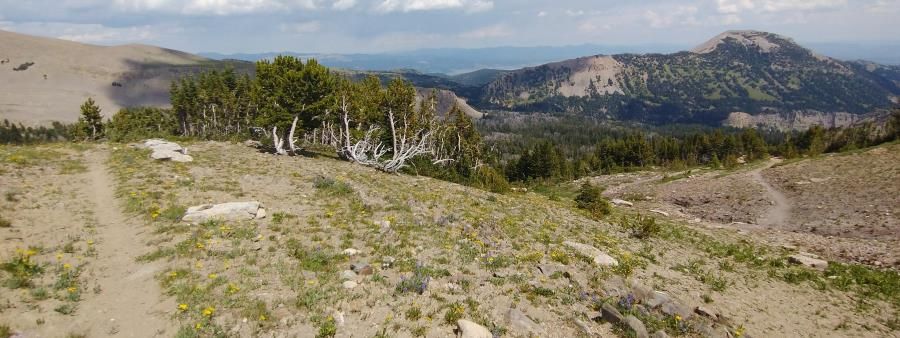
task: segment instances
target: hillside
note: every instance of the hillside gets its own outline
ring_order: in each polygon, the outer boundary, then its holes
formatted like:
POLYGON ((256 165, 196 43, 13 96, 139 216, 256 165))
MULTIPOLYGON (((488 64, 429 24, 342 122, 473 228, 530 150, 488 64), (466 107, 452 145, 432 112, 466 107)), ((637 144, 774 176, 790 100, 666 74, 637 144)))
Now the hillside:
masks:
POLYGON ((481 100, 484 105, 513 110, 566 112, 650 122, 693 122, 718 123, 735 111, 754 115, 766 112, 784 113, 802 111, 860 114, 870 113, 897 103, 900 92, 900 67, 858 62, 845 62, 819 55, 798 45, 791 39, 771 33, 751 31, 729 31, 709 40, 691 51, 672 54, 624 54, 608 56, 598 55, 548 64, 507 73, 485 86, 481 100))
POLYGON ((62 144, 26 147, 0 146, 0 211, 6 226, 0 226, 1 291, 0 327, 23 336, 101 336, 132 332, 155 332, 160 336, 314 336, 454 336, 458 318, 473 321, 498 337, 583 337, 638 336, 635 332, 663 331, 674 337, 845 337, 883 337, 897 334, 898 280, 897 273, 832 262, 824 272, 787 263, 797 249, 783 247, 724 224, 692 224, 686 216, 658 217, 659 233, 637 239, 619 217, 632 220, 643 207, 615 209, 614 214, 598 221, 575 208, 573 200, 526 193, 499 195, 427 178, 386 174, 335 159, 273 156, 235 144, 205 142, 188 144, 193 163, 153 162, 147 150, 120 144, 62 144), (189 205, 258 200, 266 211, 252 220, 214 221, 191 225, 180 220, 189 205))
POLYGON ((0 69, 0 117, 29 124, 44 124, 51 121, 74 122, 78 116, 78 107, 89 97, 93 97, 107 115, 123 107, 143 105, 167 105, 169 84, 172 79, 204 70, 221 68, 231 66, 243 71, 249 71, 249 63, 212 61, 195 55, 157 47, 142 45, 129 45, 108 47, 83 44, 69 41, 30 36, 0 30, 0 60, 4 61, 0 69), (28 63, 34 63, 23 70, 13 70, 28 63))

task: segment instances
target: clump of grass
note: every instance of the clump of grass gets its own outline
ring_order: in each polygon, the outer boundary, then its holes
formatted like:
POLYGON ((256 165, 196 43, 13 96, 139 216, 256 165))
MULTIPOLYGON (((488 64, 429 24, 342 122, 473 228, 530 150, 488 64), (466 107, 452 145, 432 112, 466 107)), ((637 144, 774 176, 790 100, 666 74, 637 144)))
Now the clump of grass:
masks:
POLYGON ((4 324, 0 324, 0 337, 11 337, 13 334, 13 332, 10 326, 4 324))
POLYGON ((401 279, 396 288, 397 293, 403 293, 414 292, 420 295, 423 294, 428 287, 432 277, 444 277, 449 276, 449 271, 441 269, 433 269, 417 262, 413 270, 413 274, 408 278, 404 276, 401 279))
POLYGON ((8 272, 10 276, 6 282, 6 286, 13 289, 28 287, 32 285, 31 278, 34 276, 43 272, 43 267, 30 259, 38 252, 33 249, 18 249, 11 259, 7 262, 0 264, 0 270, 8 272))
POLYGON ((407 310, 405 314, 406 318, 411 321, 416 321, 420 319, 421 317, 421 308, 417 306, 414 305, 407 310))
POLYGON ((632 218, 627 215, 623 215, 620 220, 619 225, 634 237, 640 239, 646 239, 658 235, 661 231, 661 226, 654 217, 645 216, 638 214, 632 218))
POLYGON ((703 268, 704 262, 701 260, 693 260, 685 264, 680 264, 673 267, 673 270, 679 271, 692 276, 699 281, 710 286, 711 289, 715 291, 724 291, 727 287, 729 283, 724 277, 713 274, 713 272, 703 268))
POLYGON ((444 316, 444 320, 446 324, 451 325, 455 325, 458 320, 462 319, 465 313, 465 307, 462 303, 454 302, 448 306, 448 308, 444 316))
POLYGON ((158 217, 171 222, 179 222, 184 215, 186 211, 186 207, 179 205, 173 205, 159 212, 158 217))
POLYGON ((332 178, 322 176, 318 176, 313 179, 313 184, 316 189, 325 194, 333 196, 345 196, 353 193, 354 191, 352 187, 348 184, 342 181, 337 180, 332 178))
POLYGON ((8 220, 0 216, 0 228, 8 228, 12 227, 12 223, 8 220))
POLYGON ((335 337, 337 332, 337 328, 336 321, 332 316, 328 316, 321 324, 318 331, 316 335, 317 338, 326 338, 335 337))
POLYGON ((335 270, 335 263, 340 259, 341 255, 336 255, 322 248, 314 249, 310 250, 304 247, 300 242, 295 239, 290 239, 287 243, 288 254, 292 257, 299 260, 301 269, 316 272, 323 272, 335 270))

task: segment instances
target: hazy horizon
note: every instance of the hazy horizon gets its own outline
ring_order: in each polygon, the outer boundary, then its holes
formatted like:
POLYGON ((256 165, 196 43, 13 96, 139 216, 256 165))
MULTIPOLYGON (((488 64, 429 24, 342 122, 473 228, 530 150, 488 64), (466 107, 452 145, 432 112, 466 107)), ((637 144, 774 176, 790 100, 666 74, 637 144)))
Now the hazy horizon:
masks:
POLYGON ((900 44, 892 29, 894 19, 900 15, 900 0, 800 0, 707 0, 685 1, 654 0, 633 4, 623 4, 611 1, 565 0, 561 1, 451 0, 119 0, 0 1, 5 11, 0 14, 0 29, 102 45, 143 43, 195 53, 212 52, 225 54, 278 52, 319 53, 384 53, 439 48, 463 48, 601 45, 625 46, 676 45, 689 49, 724 31, 750 29, 772 32, 791 37, 802 44, 850 43, 873 44, 900 44))

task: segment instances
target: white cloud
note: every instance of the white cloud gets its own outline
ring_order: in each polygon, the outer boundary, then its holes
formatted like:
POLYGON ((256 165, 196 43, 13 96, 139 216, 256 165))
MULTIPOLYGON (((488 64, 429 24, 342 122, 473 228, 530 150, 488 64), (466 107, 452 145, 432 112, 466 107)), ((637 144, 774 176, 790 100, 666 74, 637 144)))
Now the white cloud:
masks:
POLYGON ((581 16, 585 14, 586 13, 582 10, 566 10, 566 15, 571 16, 581 16))
POLYGON ((321 30, 321 26, 320 22, 316 21, 309 21, 311 22, 287 23, 281 24, 280 28, 282 32, 290 33, 295 34, 305 34, 317 32, 321 30))
POLYGON ((540 17, 545 17, 549 14, 545 11, 541 11, 539 12, 538 12, 537 16, 540 17))
POLYGON ((153 41, 160 37, 160 32, 171 33, 181 30, 173 27, 164 28, 146 25, 142 26, 122 27, 110 27, 99 24, 78 24, 58 22, 0 22, 0 28, 25 34, 44 36, 85 43, 108 45, 128 43, 144 43, 153 41))
POLYGON ((478 39, 495 38, 506 37, 512 35, 512 31, 505 25, 501 24, 498 24, 477 29, 460 34, 460 37, 467 39, 478 39))
POLYGON ((355 6, 357 1, 353 0, 335 0, 334 4, 332 6, 333 9, 340 10, 346 10, 351 8, 355 6))
POLYGON ((494 5, 493 1, 483 0, 383 0, 380 4, 375 7, 377 11, 385 13, 400 11, 405 12, 456 9, 463 9, 469 12, 480 12, 492 9, 494 5))
MULTIPOLYGON (((113 5, 122 10, 135 12, 150 11, 160 11, 187 14, 202 14, 223 15, 243 14, 281 10, 296 8, 305 9, 317 9, 319 0, 188 0, 184 1, 172 0, 114 0, 113 5)), ((346 2, 346 0, 340 0, 337 2, 346 2)))
POLYGON ((696 16, 698 12, 698 8, 693 6, 680 6, 673 9, 665 11, 661 13, 654 10, 647 10, 644 14, 644 18, 652 28, 666 28, 678 24, 692 26, 700 25, 700 23, 696 16))
POLYGON ((835 8, 843 6, 847 4, 847 0, 716 0, 718 13, 729 14, 738 14, 746 11, 769 12, 800 11, 835 8))

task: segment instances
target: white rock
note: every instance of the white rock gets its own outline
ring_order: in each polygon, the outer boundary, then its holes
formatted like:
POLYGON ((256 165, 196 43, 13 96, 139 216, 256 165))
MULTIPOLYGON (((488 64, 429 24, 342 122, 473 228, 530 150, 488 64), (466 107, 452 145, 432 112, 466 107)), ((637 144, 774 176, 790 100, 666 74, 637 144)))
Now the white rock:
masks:
POLYGON ((255 218, 260 219, 262 219, 266 217, 267 215, 266 209, 262 208, 257 209, 257 213, 255 218))
POLYGON ((664 216, 667 217, 669 216, 669 212, 668 214, 667 212, 655 209, 651 209, 650 212, 656 213, 664 216))
POLYGON ((260 207, 260 203, 256 201, 250 202, 233 202, 218 204, 208 204, 190 207, 182 218, 182 221, 190 223, 201 223, 210 220, 233 221, 248 220, 256 218, 260 207))
POLYGON ((151 139, 144 142, 143 147, 152 149, 151 158, 157 160, 169 160, 177 162, 190 162, 194 159, 187 154, 187 150, 176 143, 166 141, 157 139, 151 139))
POLYGON ((596 248, 589 245, 570 241, 565 241, 563 244, 577 251, 580 254, 592 258, 594 264, 600 266, 604 267, 609 266, 617 266, 618 264, 617 260, 606 253, 596 248))
POLYGON ((493 334, 486 328, 476 323, 463 319, 457 320, 458 334, 458 338, 493 338, 493 334))
POLYGON ((360 252, 360 251, 356 249, 352 248, 344 249, 342 253, 347 256, 355 256, 361 253, 360 252))
POLYGON ((827 261, 799 254, 794 254, 796 255, 789 256, 788 261, 795 264, 800 264, 809 267, 817 269, 823 270, 829 266, 827 261))
POLYGON ((610 202, 615 205, 620 206, 624 206, 633 207, 633 203, 631 202, 619 199, 612 199, 610 202))
POLYGON ((354 281, 346 281, 342 283, 342 286, 346 289, 352 289, 358 286, 358 283, 354 281))

